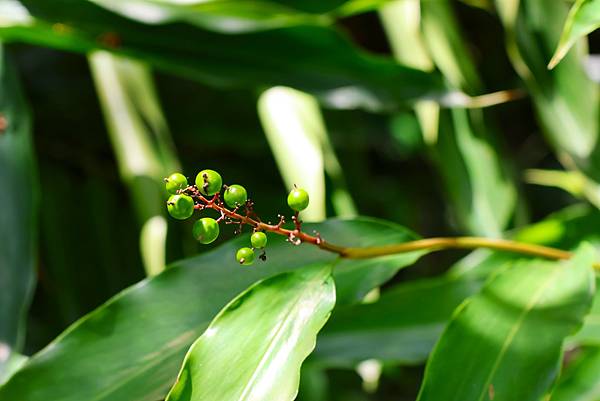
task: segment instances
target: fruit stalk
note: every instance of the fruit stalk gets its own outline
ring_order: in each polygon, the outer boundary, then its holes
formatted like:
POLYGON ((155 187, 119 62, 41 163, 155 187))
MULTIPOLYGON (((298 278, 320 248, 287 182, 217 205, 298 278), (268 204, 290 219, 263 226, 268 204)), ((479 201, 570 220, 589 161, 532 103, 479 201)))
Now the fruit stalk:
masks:
MULTIPOLYGON (((369 247, 346 247, 337 245, 324 240, 318 235, 313 236, 300 230, 297 223, 294 229, 287 229, 282 226, 286 222, 282 216, 277 224, 268 224, 247 215, 238 214, 238 207, 231 211, 225 207, 221 201, 218 193, 210 199, 205 198, 194 186, 189 186, 184 191, 201 203, 195 205, 195 209, 213 209, 237 223, 248 225, 257 230, 270 232, 287 237, 290 242, 298 244, 303 242, 313 244, 324 250, 338 254, 341 258, 356 259, 363 259, 424 250, 433 251, 452 249, 472 249, 485 248, 493 250, 509 252, 555 260, 565 260, 573 257, 571 252, 554 248, 509 240, 480 237, 436 237, 405 242, 397 244, 369 247)), ((600 271, 600 263, 595 263, 593 268, 600 271)))

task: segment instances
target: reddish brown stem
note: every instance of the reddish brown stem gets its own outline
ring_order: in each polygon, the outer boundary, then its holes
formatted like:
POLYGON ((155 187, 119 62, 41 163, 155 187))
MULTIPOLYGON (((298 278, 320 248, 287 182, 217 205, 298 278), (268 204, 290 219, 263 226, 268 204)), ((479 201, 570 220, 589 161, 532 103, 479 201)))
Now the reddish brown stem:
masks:
MULTIPOLYGON (((281 215, 278 224, 268 224, 255 219, 247 215, 242 215, 237 212, 238 208, 231 210, 227 209, 219 200, 219 193, 210 200, 204 197, 195 187, 191 186, 182 191, 189 194, 201 203, 195 206, 200 210, 210 208, 239 223, 249 225, 255 230, 267 231, 284 236, 291 241, 296 239, 301 242, 313 244, 324 250, 335 253, 344 258, 355 259, 363 259, 402 253, 428 250, 433 251, 448 249, 471 249, 484 248, 522 254, 556 260, 564 260, 572 257, 572 253, 567 251, 554 248, 502 239, 474 237, 444 237, 421 239, 398 244, 370 247, 345 247, 333 244, 322 239, 319 234, 313 236, 301 231, 297 213, 294 217, 295 228, 291 230, 282 227, 285 220, 281 215)), ((600 271, 600 263, 594 263, 594 268, 600 271)))

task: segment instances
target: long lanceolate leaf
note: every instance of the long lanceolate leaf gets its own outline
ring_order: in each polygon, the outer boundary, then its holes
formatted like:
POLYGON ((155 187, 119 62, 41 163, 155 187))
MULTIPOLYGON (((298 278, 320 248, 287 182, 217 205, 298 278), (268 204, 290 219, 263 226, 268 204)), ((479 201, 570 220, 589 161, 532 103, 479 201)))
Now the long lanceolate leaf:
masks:
POLYGON ((414 364, 424 362, 440 335, 455 308, 465 299, 478 291, 481 286, 481 280, 443 277, 406 282, 385 291, 379 300, 373 303, 353 305, 338 308, 320 335, 314 358, 320 365, 351 368, 362 361, 373 358, 390 363, 414 364))
MULTIPOLYGON (((455 308, 467 298, 477 293, 489 276, 507 265, 523 258, 519 255, 478 250, 457 263, 445 276, 413 281, 407 281, 385 291, 377 302, 366 304, 340 306, 320 334, 314 358, 322 366, 352 367, 362 360, 375 358, 392 363, 412 364, 425 361, 449 320, 455 308)), ((597 229, 600 224, 600 211, 592 207, 578 205, 558 212, 535 224, 520 229, 513 238, 522 242, 551 246, 561 249, 574 249, 583 239, 595 245, 600 243, 600 234, 597 229)), ((592 309, 586 317, 582 329, 566 341, 569 347, 581 345, 600 346, 600 292, 596 292, 592 309)))
POLYGON ((580 169, 596 183, 585 193, 595 205, 600 205, 600 191, 597 184, 600 180, 600 153, 598 145, 599 100, 598 93, 598 86, 589 79, 583 68, 584 51, 571 51, 554 70, 547 70, 547 65, 558 42, 561 28, 568 11, 564 2, 560 1, 530 0, 496 0, 497 8, 506 32, 507 50, 513 65, 527 86, 546 137, 553 146, 560 159, 567 167, 580 169))
MULTIPOLYGON (((515 185, 511 182, 507 167, 497 151, 494 127, 485 119, 481 110, 470 110, 459 108, 441 111, 429 103, 418 103, 416 109, 424 136, 431 146, 431 155, 441 175, 459 226, 469 232, 489 236, 500 236, 512 217, 517 199, 515 185)), ((442 72, 451 85, 470 93, 478 93, 481 89, 481 83, 460 32, 457 21, 452 12, 450 3, 444 0, 428 1, 421 3, 417 0, 399 0, 383 8, 381 12, 388 36, 399 60, 412 60, 419 68, 430 69, 434 63, 442 72), (413 24, 413 30, 407 29, 413 24)))
POLYGON ((20 349, 24 340, 24 322, 35 282, 37 244, 37 202, 38 188, 36 168, 34 160, 30 116, 13 70, 11 69, 4 51, 0 42, 0 225, 0 381, 2 377, 3 364, 11 359, 11 353, 20 349))
MULTIPOLYGON (((176 264, 159 275, 131 287, 77 322, 46 348, 29 360, 0 390, 0 400, 55 401, 80 401, 84 400, 105 401, 155 401, 163 398, 173 383, 185 352, 219 311, 234 297, 256 281, 280 273, 294 270, 316 263, 333 262, 337 256, 309 245, 293 246, 279 236, 269 238, 268 258, 265 263, 257 263, 250 269, 240 267, 234 257, 236 250, 249 242, 247 236, 225 244, 216 250, 176 264)), ((345 304, 361 300, 368 291, 388 280, 402 267, 414 263, 422 253, 413 253, 359 261, 342 260, 337 263, 334 274, 338 304, 345 304)), ((307 225, 306 231, 317 230, 326 240, 351 246, 362 246, 387 244, 415 239, 415 235, 399 226, 370 219, 358 219, 346 221, 331 220, 321 224, 307 225)))
POLYGON ((325 173, 330 177, 332 186, 331 195, 333 206, 337 215, 344 217, 353 217, 356 213, 353 202, 346 188, 343 172, 329 139, 328 134, 318 102, 314 97, 287 87, 274 87, 263 92, 258 101, 259 116, 268 141, 281 173, 288 188, 296 185, 308 191, 311 201, 307 209, 302 212, 302 217, 307 221, 320 221, 326 218, 326 210, 325 173))
POLYGON ((418 400, 473 401, 491 400, 500 401, 518 400, 523 401, 537 401, 544 395, 558 375, 563 340, 579 328, 591 305, 595 284, 591 264, 596 259, 592 246, 584 245, 569 262, 532 261, 517 263, 490 279, 480 293, 463 304, 454 316, 436 346, 429 360, 418 400))
POLYGON ((549 64, 549 68, 554 68, 563 58, 578 39, 590 33, 600 27, 600 0, 577 0, 573 5, 566 20, 561 37, 555 52, 549 64))
POLYGON ((114 56, 107 52, 95 52, 89 58, 91 67, 121 176, 130 189, 134 206, 142 227, 140 244, 145 268, 149 275, 158 274, 164 267, 167 223, 165 217, 163 182, 163 178, 178 168, 178 163, 167 126, 155 93, 150 72, 144 64, 131 60, 114 56))
POLYGON ((165 401, 251 401, 292 401, 297 394, 301 364, 315 346, 316 335, 328 319, 335 302, 335 290, 331 274, 332 264, 318 264, 290 273, 283 273, 254 285, 237 297, 219 313, 201 337, 193 344, 186 357, 176 383, 165 401))
POLYGON ((389 109, 423 96, 435 96, 446 92, 438 75, 426 73, 399 65, 392 60, 367 54, 356 47, 343 35, 332 27, 300 26, 235 35, 221 34, 184 24, 150 25, 140 23, 113 13, 92 3, 75 0, 60 0, 50 3, 44 0, 25 0, 21 3, 27 7, 0 24, 0 37, 16 41, 25 41, 72 51, 85 52, 103 49, 140 59, 160 68, 217 86, 239 86, 251 88, 282 85, 296 88, 318 96, 320 100, 333 107, 346 108, 389 109))

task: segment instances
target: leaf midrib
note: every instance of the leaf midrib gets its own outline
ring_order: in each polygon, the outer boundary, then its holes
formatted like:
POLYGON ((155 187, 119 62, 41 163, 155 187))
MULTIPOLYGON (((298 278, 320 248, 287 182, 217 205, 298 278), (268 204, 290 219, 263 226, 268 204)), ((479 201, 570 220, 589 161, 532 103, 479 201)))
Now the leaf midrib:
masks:
MULTIPOLYGON (((259 373, 273 351, 273 345, 281 336, 284 327, 288 324, 291 311, 295 310, 296 306, 304 296, 304 291, 300 291, 299 294, 296 298, 286 314, 285 317, 278 325, 274 336, 269 340, 267 350, 263 354, 252 375, 245 385, 241 395, 238 399, 238 401, 244 401, 248 399, 247 397, 253 386, 259 373)), ((321 281, 321 279, 317 280, 313 278, 312 282, 321 281)))
POLYGON ((537 303, 547 288, 556 278, 560 272, 560 268, 556 268, 540 288, 533 295, 530 301, 527 305, 506 337, 499 352, 495 362, 483 386, 482 391, 477 401, 483 401, 489 386, 501 363, 509 347, 512 343, 518 332, 522 326, 527 316, 537 303))

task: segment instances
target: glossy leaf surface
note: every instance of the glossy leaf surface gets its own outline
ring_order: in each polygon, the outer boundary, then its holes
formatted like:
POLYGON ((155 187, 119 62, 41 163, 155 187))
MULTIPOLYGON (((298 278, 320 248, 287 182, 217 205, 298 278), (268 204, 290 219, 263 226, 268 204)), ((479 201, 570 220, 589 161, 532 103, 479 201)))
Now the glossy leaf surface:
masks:
POLYGON ((186 357, 177 381, 165 401, 276 400, 285 401, 294 399, 298 390, 300 367, 302 363, 315 346, 316 336, 327 320, 335 303, 335 290, 331 273, 333 267, 329 264, 319 264, 289 273, 283 273, 255 284, 228 304, 211 323, 205 332, 192 346, 186 357))
MULTIPOLYGON (((282 272, 295 270, 313 263, 334 261, 336 255, 322 251, 311 245, 292 246, 281 237, 269 235, 268 260, 243 269, 234 259, 235 251, 249 240, 245 237, 231 241, 211 252, 177 263, 158 276, 144 281, 126 290, 73 325, 55 341, 35 356, 0 389, 0 400, 25 399, 29 401, 79 401, 85 399, 120 401, 140 400, 155 401, 164 396, 174 380, 184 354, 189 346, 204 330, 220 309, 235 296, 257 280, 282 272)), ((338 304, 359 301, 371 289, 392 277, 399 268, 412 264, 422 253, 414 253, 359 261, 343 260, 336 264, 335 277, 338 304)), ((371 245, 406 241, 415 238, 414 234, 399 226, 372 219, 363 218, 349 221, 331 220, 321 224, 307 225, 306 231, 317 230, 329 241, 345 245, 371 245)))
POLYGON ((518 262, 491 278, 479 294, 466 301, 455 314, 436 346, 428 362, 418 401, 439 400, 476 401, 492 399, 498 401, 510 400, 537 401, 544 395, 558 375, 563 340, 579 328, 591 305, 595 284, 591 265, 597 256, 592 247, 586 244, 578 252, 574 258, 567 262, 550 262, 537 260, 518 262))

